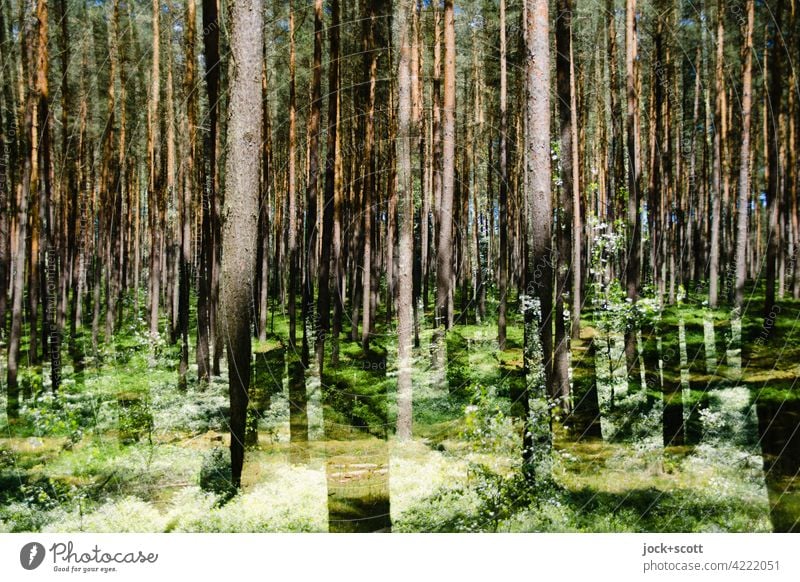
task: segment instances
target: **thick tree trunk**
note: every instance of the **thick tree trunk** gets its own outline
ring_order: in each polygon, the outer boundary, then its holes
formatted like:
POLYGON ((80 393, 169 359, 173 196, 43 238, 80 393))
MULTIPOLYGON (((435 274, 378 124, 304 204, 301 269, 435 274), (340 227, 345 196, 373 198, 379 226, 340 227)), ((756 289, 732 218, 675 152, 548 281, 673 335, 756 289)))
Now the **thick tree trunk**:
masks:
POLYGON ((550 153, 549 44, 549 13, 547 0, 526 0, 524 11, 525 49, 525 85, 524 184, 526 228, 526 248, 525 291, 523 296, 525 324, 524 366, 527 377, 523 402, 526 409, 523 445, 523 459, 536 478, 545 479, 551 444, 549 407, 546 394, 553 394, 552 352, 553 276, 551 238, 552 208, 550 153), (538 298, 540 309, 538 334, 536 338, 536 318, 534 296, 538 298), (536 363, 536 344, 541 348, 541 361, 536 363), (535 374, 536 369, 543 369, 543 374, 535 374))

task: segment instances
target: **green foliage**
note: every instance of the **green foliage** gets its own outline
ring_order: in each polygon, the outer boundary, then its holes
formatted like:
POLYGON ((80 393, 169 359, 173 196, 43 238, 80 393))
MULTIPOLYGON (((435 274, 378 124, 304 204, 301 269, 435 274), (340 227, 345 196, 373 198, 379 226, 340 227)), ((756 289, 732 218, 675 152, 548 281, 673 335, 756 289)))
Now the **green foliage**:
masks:
POLYGON ((210 453, 205 456, 199 475, 199 485, 202 490, 213 494, 219 497, 219 503, 224 504, 236 495, 236 487, 233 485, 231 477, 231 466, 230 455, 226 450, 219 448, 214 448, 210 453))
POLYGON ((153 416, 148 397, 133 393, 119 394, 117 399, 118 411, 118 424, 119 436, 122 443, 127 443, 137 442, 143 438, 152 444, 152 439, 154 427, 153 416))
POLYGON ((47 391, 30 404, 22 407, 21 414, 30 424, 36 436, 66 436, 71 443, 76 443, 82 439, 85 431, 97 427, 97 400, 90 396, 66 394, 58 397, 47 391))

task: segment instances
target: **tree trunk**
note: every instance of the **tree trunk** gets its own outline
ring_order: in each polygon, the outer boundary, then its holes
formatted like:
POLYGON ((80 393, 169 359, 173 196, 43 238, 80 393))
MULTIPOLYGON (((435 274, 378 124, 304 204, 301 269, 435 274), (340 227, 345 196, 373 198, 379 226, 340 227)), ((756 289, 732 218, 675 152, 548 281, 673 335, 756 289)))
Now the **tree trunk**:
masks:
POLYGON ((214 210, 217 187, 216 175, 217 171, 216 148, 218 125, 219 49, 219 32, 217 6, 216 0, 203 0, 202 10, 206 92, 208 104, 207 116, 209 129, 204 142, 204 153, 208 169, 208 174, 202 187, 201 250, 199 286, 197 300, 197 339, 196 356, 198 367, 198 378, 202 385, 207 383, 211 374, 210 363, 210 345, 213 340, 211 333, 211 310, 216 307, 211 300, 212 288, 212 276, 215 258, 214 243, 214 210))
POLYGON ((16 254, 11 275, 12 286, 11 324, 9 337, 7 369, 7 415, 10 421, 18 418, 19 404, 19 395, 18 372, 22 331, 23 303, 27 250, 28 216, 32 167, 32 161, 30 153, 30 139, 32 132, 32 121, 34 110, 33 104, 29 101, 25 108, 24 128, 26 137, 21 140, 21 144, 26 152, 23 169, 22 182, 18 188, 19 198, 17 229, 16 254))
POLYGON ((314 47, 311 83, 311 95, 310 114, 308 120, 308 180, 306 191, 305 250, 306 256, 304 272, 303 301, 303 364, 309 366, 309 344, 308 337, 312 327, 319 334, 319 320, 313 317, 314 306, 313 301, 314 295, 312 271, 316 265, 317 247, 317 217, 319 170, 319 136, 321 101, 322 20, 322 0, 314 0, 314 47))
POLYGON ((185 174, 180 194, 180 260, 178 325, 181 344, 179 371, 179 385, 185 389, 187 381, 189 350, 189 319, 191 252, 190 214, 195 181, 195 152, 197 117, 197 106, 195 88, 195 29, 196 13, 195 0, 186 0, 185 46, 186 58, 184 85, 188 129, 187 134, 188 141, 184 169, 185 174))
MULTIPOLYGON (((636 0, 626 0, 626 65, 628 177, 627 233, 626 294, 631 304, 635 304, 639 294, 640 275, 641 217, 639 209, 641 177, 639 102, 637 75, 637 65, 636 0)), ((635 362, 637 358, 636 331, 631 323, 626 326, 625 341, 626 360, 630 376, 635 376, 635 362)))
POLYGON ((725 145, 722 133, 724 114, 724 97, 725 93, 724 76, 724 8, 722 0, 718 0, 717 5, 716 59, 715 68, 715 93, 714 126, 714 160, 712 194, 712 219, 709 266, 709 307, 717 308, 718 302, 720 247, 721 207, 721 201, 724 196, 722 189, 724 184, 723 167, 724 149, 725 145))
POLYGON ((148 209, 151 230, 149 296, 150 306, 149 323, 150 333, 153 337, 158 334, 158 329, 161 277, 161 255, 160 251, 161 243, 159 210, 161 202, 160 183, 158 175, 160 169, 158 161, 159 138, 160 58, 160 0, 153 0, 152 5, 153 38, 152 45, 152 63, 150 101, 148 110, 147 141, 147 150, 149 166, 148 209))
MULTIPOLYGON (((559 193, 558 231, 557 235, 558 251, 558 267, 556 294, 555 321, 555 344, 553 368, 554 376, 551 396, 567 411, 569 407, 569 350, 567 330, 563 315, 564 309, 564 296, 569 285, 571 271, 580 271, 580 263, 572 263, 573 218, 576 212, 574 205, 575 190, 578 186, 575 180, 574 167, 579 161, 573 157, 573 110, 571 63, 572 4, 571 0, 558 0, 556 23, 556 63, 558 107, 560 138, 561 187, 559 193)), ((577 308, 573 301, 573 309, 577 308)))
POLYGON ((744 301, 744 289, 746 277, 746 260, 748 232, 748 217, 750 198, 750 168, 751 160, 750 141, 752 98, 753 85, 752 80, 753 37, 754 23, 754 0, 747 0, 746 4, 747 18, 745 34, 742 101, 742 124, 740 158, 739 185, 737 212, 736 271, 735 304, 737 308, 742 309, 744 301))
POLYGON ((529 471, 537 478, 548 478, 549 469, 541 468, 547 465, 551 444, 549 407, 546 394, 553 393, 552 353, 553 277, 551 240, 552 207, 550 154, 549 43, 549 20, 547 0, 526 0, 524 7, 525 55, 525 90, 524 178, 526 229, 526 257, 524 305, 525 328, 524 335, 524 367, 527 378, 523 403, 526 409, 523 445, 523 458, 529 471), (536 320, 534 295, 539 298, 540 312, 537 339, 535 330, 536 320), (541 362, 536 362, 536 343, 541 347, 541 362), (537 368, 545 373, 534 373, 537 368))
POLYGON ((296 292, 297 286, 296 273, 299 268, 297 245, 297 215, 296 184, 296 105, 294 17, 293 1, 289 1, 289 40, 290 44, 289 67, 289 112, 287 181, 288 185, 288 219, 287 246, 289 257, 288 302, 289 324, 289 343, 290 349, 294 350, 296 346, 296 292))
POLYGON ((499 97, 500 115, 499 155, 500 173, 499 196, 499 255, 497 267, 499 271, 498 282, 498 344, 500 351, 505 350, 506 344, 506 333, 507 323, 506 319, 508 284, 508 182, 509 178, 508 167, 508 134, 507 72, 506 29, 505 0, 500 0, 499 24, 500 30, 500 93, 499 97))
POLYGON ((442 188, 441 201, 438 210, 437 285, 437 300, 436 309, 437 325, 442 325, 446 330, 452 328, 454 315, 453 296, 453 206, 455 187, 455 145, 456 135, 455 120, 456 108, 455 95, 456 91, 455 64, 456 57, 455 24, 453 0, 444 0, 444 91, 442 141, 442 188))
POLYGON ((376 261, 373 255, 377 250, 372 248, 376 228, 373 223, 376 176, 375 143, 375 113, 377 70, 377 53, 375 43, 375 2, 368 1, 368 14, 364 14, 364 54, 368 84, 368 98, 364 142, 364 158, 365 168, 362 174, 363 202, 363 273, 361 290, 362 306, 362 325, 361 344, 364 351, 368 350, 374 316, 372 311, 373 273, 376 261))
POLYGON ((398 341, 397 435, 399 439, 410 439, 412 432, 412 349, 413 315, 412 311, 413 291, 413 179, 411 163, 411 113, 412 103, 411 60, 412 26, 414 5, 412 0, 401 0, 396 17, 399 34, 400 57, 398 67, 398 122, 396 148, 398 165, 397 184, 397 211, 399 238, 398 293, 397 311, 398 315, 397 337, 398 341))
POLYGON ((230 5, 231 21, 231 48, 232 52, 226 162, 226 191, 223 214, 221 292, 221 325, 226 344, 229 374, 232 479, 235 486, 240 487, 244 452, 245 425, 251 370, 251 309, 250 300, 255 272, 255 250, 257 230, 260 152, 262 137, 262 125, 250 123, 250 113, 261 110, 261 65, 263 57, 263 6, 261 0, 232 0, 230 5))
MULTIPOLYGON (((768 137, 765 151, 769 171, 767 182, 767 207, 768 219, 766 269, 766 286, 764 312, 765 322, 764 329, 769 333, 773 332, 776 304, 776 277, 778 264, 778 255, 781 248, 782 238, 780 221, 782 196, 782 181, 785 167, 781 162, 781 149, 779 145, 781 134, 779 123, 782 107, 783 80, 782 75, 782 56, 785 49, 780 28, 776 26, 771 41, 771 53, 768 66, 769 82, 767 97, 768 109, 764 123, 768 130, 768 137)), ((780 23, 783 14, 784 0, 775 0, 772 10, 776 23, 780 23)))
POLYGON ((328 114, 324 197, 322 231, 322 247, 319 272, 319 284, 317 309, 318 313, 318 327, 316 341, 316 357, 320 375, 322 375, 324 358, 324 344, 330 328, 330 272, 333 238, 336 186, 336 173, 339 89, 339 36, 340 20, 338 0, 333 0, 331 6, 332 21, 329 30, 330 58, 328 84, 328 114))

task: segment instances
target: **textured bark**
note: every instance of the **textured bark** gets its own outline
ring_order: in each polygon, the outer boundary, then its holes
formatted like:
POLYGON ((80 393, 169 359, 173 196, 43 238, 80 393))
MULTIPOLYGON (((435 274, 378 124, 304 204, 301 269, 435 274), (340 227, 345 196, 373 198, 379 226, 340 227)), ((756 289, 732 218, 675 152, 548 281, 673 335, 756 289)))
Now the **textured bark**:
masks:
POLYGON ((185 40, 186 62, 184 82, 184 96, 186 100, 187 126, 187 142, 184 170, 185 174, 180 194, 180 249, 179 306, 178 313, 181 350, 179 368, 179 383, 181 387, 186 388, 189 356, 189 319, 191 252, 191 221, 192 195, 195 185, 195 161, 197 114, 197 105, 195 87, 195 32, 196 10, 195 0, 186 0, 185 23, 185 40))
POLYGON ((214 267, 214 230, 212 225, 215 200, 217 190, 216 173, 217 164, 216 155, 216 145, 218 126, 219 48, 218 17, 216 0, 202 0, 203 45, 205 68, 204 74, 207 100, 208 131, 204 140, 204 152, 207 168, 204 182, 201 209, 201 239, 199 285, 197 303, 197 319, 198 323, 196 357, 198 368, 198 378, 201 383, 208 382, 211 372, 210 366, 211 322, 211 311, 215 306, 211 300, 212 286, 212 274, 214 267))
POLYGON ((751 156, 750 140, 751 124, 752 94, 753 90, 752 75, 754 12, 754 0, 747 0, 746 7, 747 17, 745 33, 742 102, 742 122, 739 175, 739 185, 737 211, 736 270, 735 305, 741 309, 744 302, 744 288, 747 274, 746 269, 746 260, 748 232, 748 217, 750 196, 751 156))
MULTIPOLYGON (((641 163, 640 140, 639 98, 637 59, 636 0, 626 0, 626 56, 627 132, 628 174, 627 233, 626 294, 631 303, 635 304, 639 295, 641 260, 641 217, 639 208, 641 193, 641 163)), ((636 331, 630 323, 626 328, 625 339, 626 359, 630 377, 635 376, 635 362, 637 358, 636 331)))
MULTIPOLYGON (((549 15, 547 0, 526 0, 524 14, 526 42, 525 51, 525 88, 526 92, 524 150, 524 185, 526 228, 526 259, 524 304, 525 330, 524 365, 527 378, 523 404, 531 410, 526 410, 523 446, 523 458, 534 472, 538 471, 549 455, 551 439, 549 431, 550 420, 546 393, 553 394, 552 352, 553 276, 551 239, 552 207, 550 154, 549 43, 549 15), (534 337, 536 318, 533 297, 538 297, 540 308, 538 338, 534 337), (534 371, 539 365, 544 369, 544 388, 534 371), (536 362, 535 347, 537 342, 541 349, 541 362, 536 362)), ((547 478, 541 474, 536 477, 547 478)))
POLYGON ((724 60, 724 6, 722 1, 718 0, 717 5, 716 59, 715 68, 715 97, 714 120, 714 164, 712 181, 712 220, 709 265, 709 305, 713 308, 717 307, 719 298, 720 232, 722 217, 721 200, 727 196, 723 191, 725 184, 723 173, 725 143, 722 129, 725 115, 724 104, 725 95, 724 60))
POLYGON ((299 268, 297 242, 297 218, 296 171, 296 121, 295 48, 294 14, 293 1, 289 1, 289 40, 290 44, 289 65, 289 105, 288 154, 287 172, 288 192, 287 250, 289 257, 288 297, 289 329, 289 343, 291 350, 296 348, 296 292, 297 286, 296 273, 299 268))
POLYGON ((319 273, 317 312, 318 310, 318 327, 316 341, 316 357, 320 375, 323 371, 325 341, 330 328, 330 316, 331 298, 330 273, 333 238, 335 204, 338 119, 339 89, 339 36, 340 20, 338 0, 333 0, 331 6, 332 21, 329 30, 330 58, 328 81, 328 114, 325 177, 322 225, 322 240, 319 273))
POLYGON ((319 165, 319 141, 321 106, 322 17, 322 0, 314 0, 314 45, 311 81, 311 99, 307 130, 308 138, 308 179, 306 189, 305 252, 303 295, 303 330, 302 353, 304 365, 309 366, 309 335, 312 327, 319 333, 319 317, 314 318, 314 271, 317 265, 318 239, 317 209, 318 205, 319 165))
MULTIPOLYGON (((9 168, 16 168, 17 160, 17 139, 14 114, 15 106, 12 92, 13 82, 13 70, 4 68, 0 74, 0 82, 2 86, 0 93, 0 151, 0 162, 3 166, 0 184, 0 331, 5 332, 8 307, 8 293, 11 276, 12 248, 15 244, 11 240, 11 231, 13 206, 12 201, 15 197, 16 171, 9 168)), ((10 56, 6 33, 5 6, 0 6, 0 62, 5 62, 10 56)), ((62 50, 62 59, 68 58, 69 53, 62 50)), ((66 100, 66 94, 62 89, 62 99, 66 100)), ((62 39, 65 44, 67 39, 62 34, 62 39)), ((60 0, 62 9, 65 0, 60 0)))
POLYGON ((244 452, 245 425, 251 370, 251 300, 255 268, 258 204, 260 151, 262 136, 262 125, 250 123, 250 113, 261 109, 261 80, 263 9, 261 0, 233 0, 230 5, 232 65, 231 70, 226 163, 226 191, 223 214, 221 292, 221 326, 226 345, 229 373, 232 481, 236 486, 240 486, 244 452))
POLYGON ((617 29, 615 13, 615 0, 606 0, 605 10, 607 21, 607 53, 609 77, 609 92, 611 120, 611 130, 608 161, 610 170, 609 177, 608 200, 606 210, 609 223, 613 223, 614 219, 623 215, 621 205, 622 197, 619 192, 625 183, 624 168, 623 118, 622 107, 619 96, 620 86, 618 68, 617 29))
POLYGON ((401 0, 396 17, 399 35, 400 57, 398 67, 398 128, 396 144, 397 158, 397 214, 399 238, 398 293, 397 311, 398 317, 397 335, 398 339, 398 396, 397 436, 401 439, 409 439, 412 433, 412 337, 413 327, 412 298, 413 244, 413 181, 411 161, 411 128, 412 88, 411 80, 413 0, 401 0))
POLYGON ((161 242, 161 234, 159 211, 161 195, 158 174, 160 169, 158 161, 159 123, 160 75, 160 0, 152 0, 152 21, 153 31, 152 54, 151 85, 147 121, 147 151, 149 167, 148 200, 148 214, 151 232, 150 251, 149 300, 149 325, 151 335, 156 335, 158 331, 161 277, 161 256, 160 252, 161 242))
MULTIPOLYGON (((37 26, 37 54, 35 96, 37 103, 39 142, 33 146, 38 148, 39 168, 38 194, 42 242, 41 253, 38 259, 32 254, 31 261, 39 261, 45 270, 41 286, 42 312, 42 345, 51 364, 51 380, 53 392, 57 392, 60 384, 60 334, 56 314, 57 298, 51 296, 57 293, 58 259, 53 245, 54 233, 54 219, 51 154, 52 132, 52 122, 49 106, 49 85, 48 81, 49 63, 48 1, 38 0, 36 12, 37 26)), ((31 339, 36 338, 36 311, 31 309, 31 339)), ((32 345, 32 352, 37 350, 32 345)))
MULTIPOLYGON (((780 146, 781 134, 779 123, 782 107, 783 82, 782 75, 782 64, 785 48, 781 31, 776 26, 771 39, 771 52, 769 60, 769 83, 767 97, 768 108, 764 121, 768 135, 765 152, 769 171, 767 179, 767 207, 768 219, 766 269, 766 283, 764 313, 766 331, 771 332, 775 327, 774 323, 776 300, 776 281, 779 250, 782 245, 782 237, 780 219, 782 200, 782 186, 784 167, 781 163, 781 150, 780 146)), ((771 7, 776 22, 781 22, 785 0, 776 0, 771 7)))
MULTIPOLYGON (((579 261, 573 263, 573 233, 575 229, 574 218, 576 211, 574 205, 575 191, 578 186, 575 177, 575 165, 579 162, 574 157, 573 129, 572 62, 572 0, 559 0, 557 7, 556 26, 556 64, 558 107, 560 138, 559 156, 561 168, 561 187, 559 191, 558 231, 557 235, 558 255, 555 318, 554 376, 551 396, 559 401, 563 408, 568 409, 570 385, 569 378, 569 353, 568 334, 563 316, 564 308, 564 296, 567 291, 572 273, 581 271, 579 261)), ((573 301, 572 309, 579 312, 578 306, 573 301)))
POLYGON ((455 186, 455 142, 456 138, 455 117, 455 94, 456 90, 455 67, 456 50, 455 43, 455 26, 454 9, 452 0, 444 0, 444 95, 442 113, 442 188, 441 199, 438 209, 437 284, 436 316, 438 325, 442 325, 446 329, 452 327, 454 315, 453 294, 453 208, 455 186))
MULTIPOLYGON (((24 161, 22 180, 19 189, 19 204, 18 208, 16 253, 11 274, 12 289, 11 322, 8 347, 7 374, 7 415, 9 419, 17 419, 19 408, 19 395, 18 372, 22 331, 23 301, 27 250, 28 216, 32 168, 31 149, 27 149, 24 161)), ((21 146, 29 148, 34 108, 30 101, 25 109, 24 127, 27 139, 23 138, 21 146)))
POLYGON ((499 196, 499 227, 498 292, 499 296, 498 319, 498 341, 499 349, 504 350, 506 346, 506 331, 507 323, 506 319, 508 284, 508 184, 509 179, 508 164, 508 114, 507 91, 507 68, 506 15, 505 10, 506 0, 500 0, 499 22, 500 32, 500 44, 499 48, 500 60, 500 85, 499 92, 500 120, 499 155, 500 173, 499 196))
POLYGON ((376 179, 375 140, 375 113, 377 70, 377 53, 375 43, 376 12, 374 2, 370 0, 363 18, 364 61, 368 82, 367 108, 365 112, 364 155, 364 168, 362 172, 363 204, 362 208, 363 216, 363 272, 361 286, 362 310, 362 323, 361 344, 364 351, 368 350, 374 316, 372 308, 373 286, 373 272, 376 261, 372 254, 377 254, 372 244, 375 237, 375 226, 373 222, 374 211, 373 204, 376 179))

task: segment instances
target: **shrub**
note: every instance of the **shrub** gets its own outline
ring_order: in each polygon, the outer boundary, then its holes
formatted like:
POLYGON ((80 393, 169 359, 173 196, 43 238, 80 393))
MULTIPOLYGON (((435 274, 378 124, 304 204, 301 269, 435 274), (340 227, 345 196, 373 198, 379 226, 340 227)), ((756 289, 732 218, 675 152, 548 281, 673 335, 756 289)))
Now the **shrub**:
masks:
POLYGON ((204 459, 200 472, 199 479, 199 483, 201 490, 217 495, 220 499, 220 504, 224 504, 236 495, 236 489, 232 482, 230 457, 224 449, 220 448, 215 448, 204 459))

